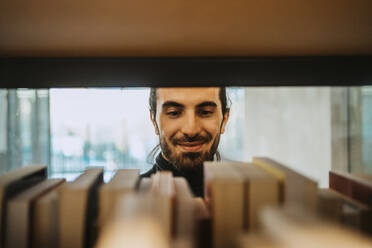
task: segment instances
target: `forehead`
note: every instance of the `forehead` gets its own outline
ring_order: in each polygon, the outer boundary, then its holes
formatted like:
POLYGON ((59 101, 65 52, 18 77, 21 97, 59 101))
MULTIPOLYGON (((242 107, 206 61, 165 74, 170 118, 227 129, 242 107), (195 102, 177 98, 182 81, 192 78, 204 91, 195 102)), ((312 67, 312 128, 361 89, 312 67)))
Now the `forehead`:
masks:
POLYGON ((218 106, 220 105, 219 94, 220 88, 216 87, 207 87, 203 88, 157 88, 157 102, 160 106, 164 103, 168 101, 172 101, 188 106, 196 105, 206 101, 210 101, 215 102, 218 106))

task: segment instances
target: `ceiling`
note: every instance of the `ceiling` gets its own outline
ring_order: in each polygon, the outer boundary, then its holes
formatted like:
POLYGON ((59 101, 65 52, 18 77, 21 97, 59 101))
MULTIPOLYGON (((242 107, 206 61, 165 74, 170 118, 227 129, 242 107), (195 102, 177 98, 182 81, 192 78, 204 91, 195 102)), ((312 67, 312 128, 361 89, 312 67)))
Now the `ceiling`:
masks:
POLYGON ((0 5, 0 56, 55 56, 59 57, 90 56, 127 56, 131 57, 150 56, 275 56, 372 55, 372 1, 368 0, 312 0, 236 0, 232 1, 222 0, 135 0, 83 0, 79 1, 73 0, 1 0, 0 5))

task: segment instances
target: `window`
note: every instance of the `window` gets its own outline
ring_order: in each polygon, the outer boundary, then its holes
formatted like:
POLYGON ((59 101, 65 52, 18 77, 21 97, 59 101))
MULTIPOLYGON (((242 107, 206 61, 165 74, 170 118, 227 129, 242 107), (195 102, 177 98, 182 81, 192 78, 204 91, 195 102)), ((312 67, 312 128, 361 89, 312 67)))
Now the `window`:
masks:
MULTIPOLYGON (((157 145, 158 141, 149 117, 149 88, 128 88, 124 89, 50 89, 50 103, 52 150, 52 161, 50 170, 53 177, 66 177, 71 180, 89 166, 104 166, 106 171, 106 180, 116 169, 125 168, 139 168, 143 173, 152 167, 152 163, 148 156, 153 148, 157 145)), ((244 89, 233 88, 228 90, 228 94, 232 103, 231 115, 226 132, 221 139, 222 155, 232 159, 243 160, 243 152, 242 148, 243 138, 240 134, 244 120, 244 89)))

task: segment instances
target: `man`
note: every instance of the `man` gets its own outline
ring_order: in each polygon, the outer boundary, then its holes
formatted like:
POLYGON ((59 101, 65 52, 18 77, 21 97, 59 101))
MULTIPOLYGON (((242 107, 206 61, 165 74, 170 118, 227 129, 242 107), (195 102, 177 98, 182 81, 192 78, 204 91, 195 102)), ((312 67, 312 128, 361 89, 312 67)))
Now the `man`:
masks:
POLYGON ((220 158, 217 150, 221 134, 223 134, 229 117, 229 109, 227 105, 226 88, 209 87, 207 88, 163 88, 151 89, 149 102, 150 104, 150 117, 155 129, 155 133, 159 136, 159 140, 161 151, 157 156, 153 168, 141 176, 147 178, 158 171, 167 170, 172 172, 174 176, 182 176, 186 178, 195 196, 203 196, 203 162, 214 160, 214 156, 218 161, 220 158))

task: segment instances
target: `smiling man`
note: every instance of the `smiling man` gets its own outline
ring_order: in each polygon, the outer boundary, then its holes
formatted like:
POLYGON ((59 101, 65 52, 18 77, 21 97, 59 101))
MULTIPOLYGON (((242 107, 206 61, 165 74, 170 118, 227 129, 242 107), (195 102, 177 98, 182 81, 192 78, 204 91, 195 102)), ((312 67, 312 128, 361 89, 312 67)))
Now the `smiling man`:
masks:
POLYGON ((141 176, 147 178, 158 171, 167 170, 172 172, 174 176, 182 176, 186 178, 195 196, 203 196, 203 162, 221 158, 217 150, 221 134, 225 132, 225 127, 229 117, 229 109, 227 105, 226 88, 209 87, 207 88, 152 88, 150 94, 150 117, 155 128, 155 132, 159 137, 159 143, 161 151, 157 156, 153 168, 141 176))

